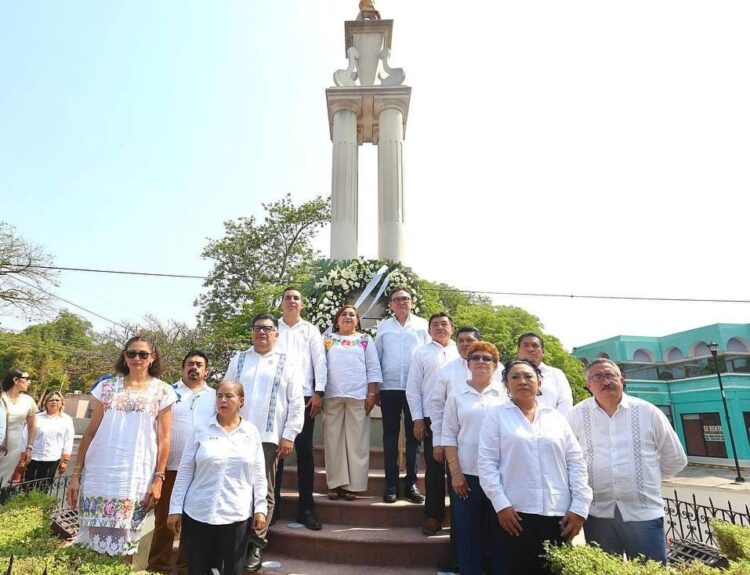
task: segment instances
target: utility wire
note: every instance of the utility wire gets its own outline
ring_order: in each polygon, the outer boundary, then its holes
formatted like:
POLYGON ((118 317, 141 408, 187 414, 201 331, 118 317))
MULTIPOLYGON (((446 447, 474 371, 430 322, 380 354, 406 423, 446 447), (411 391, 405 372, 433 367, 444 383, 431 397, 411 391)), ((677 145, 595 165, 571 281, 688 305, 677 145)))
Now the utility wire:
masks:
MULTIPOLYGON (((628 296, 585 294, 569 294, 545 292, 510 292, 486 290, 471 290, 456 288, 424 288, 424 291, 441 292, 454 290, 463 294, 527 297, 578 299, 628 301, 678 302, 689 303, 750 304, 750 300, 742 299, 661 297, 653 296, 628 296)), ((104 269, 32 265, 27 267, 53 270, 97 273, 156 277, 206 280, 208 276, 203 276, 184 274, 173 274, 104 269)))

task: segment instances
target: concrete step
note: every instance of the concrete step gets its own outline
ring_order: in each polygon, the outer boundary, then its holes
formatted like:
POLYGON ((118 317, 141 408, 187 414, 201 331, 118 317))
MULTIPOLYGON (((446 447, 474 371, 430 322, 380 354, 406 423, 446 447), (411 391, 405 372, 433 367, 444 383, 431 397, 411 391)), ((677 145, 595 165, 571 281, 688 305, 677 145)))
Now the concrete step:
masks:
POLYGON ((354 572, 358 575, 412 575, 435 575, 435 567, 389 567, 386 572, 381 566, 370 566, 359 564, 337 564, 320 561, 305 560, 270 551, 263 554, 264 567, 257 574, 262 575, 350 575, 354 572), (281 563, 277 568, 272 562, 281 563))
POLYGON ((433 567, 446 561, 450 558, 450 546, 449 535, 446 530, 433 537, 426 537, 418 529, 410 527, 368 528, 337 524, 324 524, 322 531, 312 531, 303 528, 293 529, 280 522, 271 528, 269 535, 269 545, 263 559, 278 554, 300 559, 340 564, 365 565, 388 567, 433 567))
MULTIPOLYGON (((370 470, 384 470, 384 462, 383 449, 378 447, 371 447, 370 450, 369 466, 370 470)), ((323 445, 314 445, 314 459, 316 467, 325 468, 325 451, 323 445)), ((421 446, 418 464, 418 468, 420 471, 424 471, 424 460, 421 446)))
MULTIPOLYGON (((363 496, 353 501, 339 500, 335 501, 329 500, 326 494, 314 494, 315 514, 323 524, 344 524, 357 527, 411 527, 419 530, 424 520, 424 505, 414 504, 404 500, 399 500, 395 503, 389 504, 384 503, 381 496, 363 496)), ((296 491, 286 490, 282 492, 281 516, 279 524, 285 524, 296 521, 298 514, 298 504, 299 498, 296 491)), ((446 509, 449 505, 449 498, 446 497, 446 509)), ((448 515, 446 510, 446 521, 448 515)))
MULTIPOLYGON (((361 495, 382 496, 385 491, 386 484, 384 471, 380 470, 370 470, 367 490, 361 495)), ((282 489, 297 490, 297 471, 296 466, 285 466, 282 478, 282 489)), ((313 488, 314 492, 319 493, 327 493, 328 489, 326 478, 326 473, 324 469, 316 468, 315 472, 313 488)), ((417 487, 424 495, 424 473, 418 475, 417 487)), ((402 474, 399 486, 400 491, 403 495, 403 476, 402 474)))

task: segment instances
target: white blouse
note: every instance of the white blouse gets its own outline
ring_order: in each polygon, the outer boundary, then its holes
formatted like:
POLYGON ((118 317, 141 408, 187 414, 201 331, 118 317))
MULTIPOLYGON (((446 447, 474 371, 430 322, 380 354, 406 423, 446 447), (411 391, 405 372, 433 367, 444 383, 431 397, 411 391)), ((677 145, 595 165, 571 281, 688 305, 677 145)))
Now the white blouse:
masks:
POLYGON ((382 378, 380 365, 375 344, 369 335, 363 334, 347 336, 335 332, 326 337, 323 343, 327 353, 328 377, 326 391, 326 398, 339 397, 344 397, 362 400, 366 398, 368 383, 382 383, 382 378))
POLYGON ((170 500, 169 514, 187 514, 195 520, 212 525, 224 525, 246 520, 256 513, 267 513, 267 485, 263 450, 260 436, 255 426, 244 418, 236 429, 228 432, 214 419, 204 428, 197 428, 184 450, 170 500))
POLYGON ((448 398, 445 408, 440 445, 457 447, 459 463, 461 470, 464 474, 478 475, 478 468, 477 464, 479 440, 483 421, 487 412, 493 407, 507 402, 508 396, 501 384, 493 381, 481 393, 466 383, 460 384, 448 398))
POLYGON ((49 462, 60 460, 63 454, 70 455, 72 452, 75 432, 72 418, 63 412, 55 416, 51 416, 44 412, 36 413, 36 432, 32 452, 32 460, 49 462))
POLYGON ((564 416, 556 410, 538 403, 533 422, 529 422, 517 406, 510 401, 490 410, 483 422, 479 444, 478 467, 481 487, 491 501, 496 512, 512 506, 518 512, 548 516, 563 516, 569 510, 586 519, 592 498, 592 492, 587 481, 586 467, 581 448, 564 416))

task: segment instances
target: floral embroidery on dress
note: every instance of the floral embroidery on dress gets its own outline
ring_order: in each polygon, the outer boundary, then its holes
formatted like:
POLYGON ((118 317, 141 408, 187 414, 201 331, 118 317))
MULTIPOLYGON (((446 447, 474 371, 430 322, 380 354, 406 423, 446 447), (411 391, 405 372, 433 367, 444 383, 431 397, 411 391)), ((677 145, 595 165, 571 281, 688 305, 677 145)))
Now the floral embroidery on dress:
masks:
POLYGON ((335 345, 347 348, 360 346, 364 349, 366 349, 368 345, 368 337, 365 335, 361 335, 354 338, 343 336, 334 335, 327 337, 324 341, 324 346, 327 351, 331 349, 335 345))
POLYGON ((147 512, 144 501, 135 506, 132 498, 109 498, 100 496, 82 497, 80 506, 81 514, 81 523, 89 526, 122 528, 127 527, 136 527, 143 519, 147 512))
POLYGON ((138 391, 128 391, 124 386, 124 381, 121 377, 115 380, 107 380, 102 383, 101 401, 105 411, 109 409, 126 412, 144 412, 153 417, 157 416, 160 409, 161 402, 170 388, 165 384, 158 389, 155 395, 149 397, 148 393, 149 389, 138 391))

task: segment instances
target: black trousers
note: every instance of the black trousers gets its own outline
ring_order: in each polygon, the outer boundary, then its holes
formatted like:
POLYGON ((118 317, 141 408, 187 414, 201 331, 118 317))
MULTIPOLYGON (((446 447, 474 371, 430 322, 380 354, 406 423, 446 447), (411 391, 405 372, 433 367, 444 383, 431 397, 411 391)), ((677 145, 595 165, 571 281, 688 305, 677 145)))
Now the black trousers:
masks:
POLYGON ((542 516, 534 514, 518 513, 522 519, 521 524, 522 530, 519 536, 510 535, 501 528, 497 529, 496 533, 500 540, 501 547, 506 561, 506 575, 552 575, 552 571, 545 564, 543 554, 543 542, 547 540, 558 544, 563 542, 560 524, 562 516, 542 516))
MULTIPOLYGON (((298 515, 307 510, 314 511, 313 489, 315 468, 314 459, 313 441, 315 418, 310 416, 309 406, 304 413, 304 425, 302 430, 295 439, 295 449, 297 464, 298 488, 299 497, 298 510, 298 515)), ((277 478, 275 489, 275 514, 280 515, 281 493, 281 488, 284 466, 284 459, 278 461, 277 468, 277 478)), ((304 400, 306 405, 311 398, 305 396, 304 400)))
POLYGON ((430 429, 431 421, 429 417, 424 418, 425 432, 425 437, 423 443, 423 452, 426 469, 425 472, 425 485, 426 489, 425 498, 425 508, 424 510, 426 518, 432 518, 442 522, 445 515, 445 496, 446 492, 445 481, 446 476, 444 463, 438 462, 433 458, 433 437, 430 429))
POLYGON ((183 512, 182 519, 181 537, 184 541, 189 575, 207 575, 212 567, 216 567, 220 569, 223 575, 242 575, 245 555, 249 540, 249 532, 248 525, 252 520, 248 520, 222 525, 212 525, 197 521, 183 512))
POLYGON ((29 463, 24 476, 23 480, 28 481, 44 479, 54 479, 59 464, 59 460, 53 461, 38 461, 32 459, 29 463))

